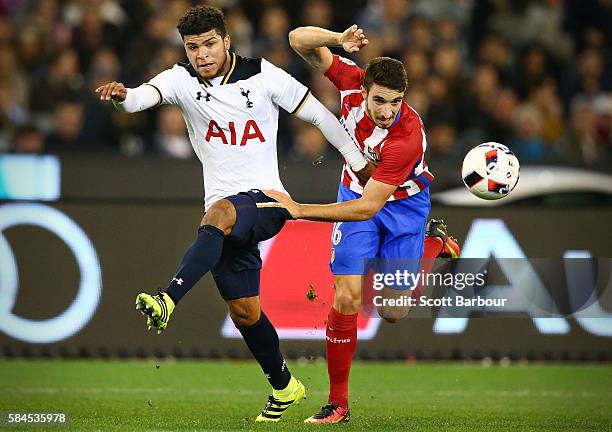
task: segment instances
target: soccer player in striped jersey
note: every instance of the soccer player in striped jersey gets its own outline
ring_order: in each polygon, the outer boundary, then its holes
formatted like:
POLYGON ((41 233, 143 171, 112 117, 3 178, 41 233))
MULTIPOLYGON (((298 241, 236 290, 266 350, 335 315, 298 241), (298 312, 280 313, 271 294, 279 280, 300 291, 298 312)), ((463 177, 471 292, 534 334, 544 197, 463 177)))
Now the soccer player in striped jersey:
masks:
POLYGON ((230 49, 231 39, 227 33, 222 12, 211 6, 198 6, 188 10, 180 19, 177 27, 182 37, 188 60, 160 73, 145 84, 131 89, 118 82, 107 83, 96 90, 102 100, 112 101, 120 111, 137 112, 162 104, 175 104, 182 110, 194 151, 202 163, 205 189, 205 211, 195 241, 186 252, 167 288, 156 295, 142 293, 137 296, 136 305, 147 317, 147 324, 160 332, 166 328, 170 317, 179 301, 207 272, 211 272, 221 295, 226 302, 232 319, 274 389, 256 422, 277 422, 287 408, 300 402, 305 394, 305 387, 291 375, 280 352, 277 332, 261 309, 259 299, 261 260, 257 244, 276 235, 291 216, 283 206, 263 193, 261 189, 284 190, 279 175, 276 148, 279 107, 317 126, 331 143, 341 152, 353 171, 367 171, 367 163, 360 149, 354 144, 336 118, 305 87, 284 71, 265 60, 241 57, 230 49))
MULTIPOLYGON (((365 71, 350 60, 332 54, 328 47, 341 46, 348 52, 355 52, 368 43, 363 31, 355 25, 340 34, 316 27, 304 27, 293 30, 289 35, 291 47, 312 66, 327 77, 339 89, 341 101, 339 120, 376 169, 367 181, 360 179, 348 163, 344 165, 336 204, 297 204, 281 192, 265 191, 284 204, 294 218, 333 222, 331 268, 334 275, 335 298, 327 320, 326 342, 330 392, 328 402, 320 411, 304 421, 308 423, 336 423, 348 421, 350 415, 348 404, 348 382, 351 363, 356 347, 358 309, 361 302, 362 276, 365 272, 364 260, 370 258, 413 258, 416 264, 421 257, 430 258, 441 256, 458 257, 459 247, 447 234, 443 224, 434 220, 425 229, 430 208, 429 185, 433 178, 424 159, 427 143, 424 126, 419 114, 404 101, 407 79, 403 64, 389 57, 372 58, 365 71)), ((400 319, 409 311, 407 307, 383 310, 383 317, 392 323, 400 319)))

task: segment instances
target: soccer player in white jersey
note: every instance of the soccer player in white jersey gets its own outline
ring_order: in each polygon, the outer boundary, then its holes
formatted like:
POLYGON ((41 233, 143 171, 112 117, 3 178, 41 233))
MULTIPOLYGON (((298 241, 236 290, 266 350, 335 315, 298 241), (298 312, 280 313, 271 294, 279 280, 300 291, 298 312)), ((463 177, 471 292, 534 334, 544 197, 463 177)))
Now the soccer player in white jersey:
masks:
POLYGON ((239 56, 230 49, 230 37, 226 31, 223 14, 219 9, 207 6, 198 6, 188 10, 180 19, 177 27, 183 39, 188 60, 160 73, 148 82, 136 88, 125 88, 123 84, 114 82, 106 84, 97 89, 101 99, 113 102, 119 110, 130 112, 140 111, 161 104, 175 104, 182 110, 193 148, 203 165, 205 192, 205 212, 195 241, 186 252, 167 289, 155 295, 138 294, 136 304, 147 317, 147 324, 160 332, 165 329, 176 305, 187 292, 206 272, 211 271, 222 297, 227 302, 231 318, 274 389, 257 421, 278 421, 289 406, 299 403, 305 394, 305 387, 291 375, 280 352, 278 334, 260 307, 259 294, 261 260, 257 244, 276 235, 291 216, 281 204, 262 193, 261 189, 284 190, 278 171, 276 143, 278 112, 280 107, 319 127, 325 136, 342 154, 353 170, 365 175, 368 168, 366 159, 334 116, 301 84, 285 72, 263 59, 252 59, 239 56))
MULTIPOLYGON (((387 57, 373 58, 364 70, 349 60, 332 54, 328 47, 341 46, 348 52, 356 52, 368 42, 363 32, 355 24, 341 34, 316 27, 304 27, 293 30, 289 35, 291 47, 312 66, 327 77, 339 89, 341 102, 339 117, 352 138, 376 167, 369 180, 363 181, 348 164, 344 166, 338 193, 338 203, 325 205, 296 203, 280 192, 266 192, 284 204, 294 218, 336 222, 332 236, 332 254, 330 266, 334 275, 334 301, 326 322, 326 346, 330 390, 328 402, 320 411, 304 421, 308 423, 338 423, 349 421, 348 386, 351 363, 356 350, 357 318, 361 297, 363 275, 368 273, 363 261, 374 258, 410 260, 418 272, 420 258, 424 257, 423 271, 428 271, 435 257, 457 257, 460 249, 439 221, 432 220, 426 230, 427 217, 430 209, 429 185, 433 178, 425 161, 426 140, 425 129, 420 117, 403 99, 407 84, 406 72, 402 63, 387 57)), ((392 308, 382 311, 382 316, 392 323, 401 319, 410 308, 392 308)), ((401 293, 402 288, 388 287, 383 295, 393 297, 401 293)), ((422 287, 416 287, 413 296, 418 296, 422 287)))

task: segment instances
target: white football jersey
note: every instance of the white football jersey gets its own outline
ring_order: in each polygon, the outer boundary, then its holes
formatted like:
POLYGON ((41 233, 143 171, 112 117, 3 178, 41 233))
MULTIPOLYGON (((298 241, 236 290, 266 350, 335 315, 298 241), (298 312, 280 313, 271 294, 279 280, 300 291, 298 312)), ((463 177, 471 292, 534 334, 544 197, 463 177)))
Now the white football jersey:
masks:
POLYGON ((262 59, 244 58, 231 52, 231 64, 227 75, 209 80, 201 79, 189 63, 179 63, 151 79, 148 84, 156 88, 160 95, 160 103, 177 105, 183 113, 192 146, 203 167, 205 198, 205 210, 222 198, 252 189, 272 189, 285 191, 279 176, 276 147, 279 107, 291 113, 297 112, 309 95, 308 89, 283 70, 262 59))

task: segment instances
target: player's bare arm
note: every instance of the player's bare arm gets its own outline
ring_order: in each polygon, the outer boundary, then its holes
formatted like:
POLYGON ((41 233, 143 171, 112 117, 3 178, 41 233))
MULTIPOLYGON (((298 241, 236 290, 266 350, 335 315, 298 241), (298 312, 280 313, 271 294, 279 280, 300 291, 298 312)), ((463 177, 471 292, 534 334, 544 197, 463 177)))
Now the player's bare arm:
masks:
POLYGON ((385 204, 389 198, 396 190, 398 186, 388 184, 372 179, 370 179, 366 185, 362 196, 358 199, 348 201, 329 204, 306 204, 296 203, 287 195, 281 192, 270 190, 264 191, 265 194, 283 204, 287 209, 294 219, 304 219, 316 221, 333 222, 361 221, 369 219, 375 215, 385 204))
MULTIPOLYGON (((327 46, 341 46, 348 52, 356 52, 363 46, 368 43, 362 29, 358 28, 357 25, 353 25, 342 33, 333 32, 325 29, 311 26, 307 27, 302 27, 295 29, 289 33, 289 40, 292 47, 300 56, 316 69, 322 73, 326 72, 332 64, 333 57, 327 46)), ((371 163, 366 163, 365 158, 359 157, 354 153, 351 160, 347 159, 345 151, 341 151, 353 169, 359 179, 364 182, 368 180, 375 168, 371 163)), ((336 147, 340 149, 333 141, 329 141, 336 147)))
POLYGON ((296 28, 289 33, 289 42, 292 49, 308 63, 320 72, 325 73, 331 65, 333 60, 332 52, 327 47, 342 47, 346 52, 351 53, 357 52, 368 43, 363 30, 356 25, 353 25, 341 33, 335 32, 321 28, 311 26, 296 28))

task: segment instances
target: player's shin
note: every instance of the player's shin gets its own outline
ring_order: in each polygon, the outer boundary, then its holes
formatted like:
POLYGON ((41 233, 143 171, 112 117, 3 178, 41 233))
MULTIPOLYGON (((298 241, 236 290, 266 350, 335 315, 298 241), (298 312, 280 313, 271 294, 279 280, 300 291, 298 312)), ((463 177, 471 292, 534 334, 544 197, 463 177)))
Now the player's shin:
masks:
POLYGON ((276 390, 282 390, 287 388, 291 378, 291 374, 286 365, 282 354, 280 350, 278 334, 266 315, 262 311, 259 320, 253 325, 246 327, 238 327, 248 347, 268 379, 272 387, 276 390))
POLYGON ((328 316, 326 331, 326 341, 328 371, 330 382, 330 389, 329 402, 335 404, 344 408, 348 408, 348 387, 349 377, 352 360, 356 350, 357 340, 357 313, 351 314, 345 314, 341 313, 332 307, 328 316))
POLYGON ((435 259, 441 252, 444 245, 443 240, 437 237, 431 236, 426 236, 424 240, 424 246, 423 259, 435 259))
MULTIPOLYGON (((436 258, 454 259, 459 257, 460 252, 460 248, 457 241, 452 236, 447 233, 447 227, 442 220, 431 219, 428 223, 426 233, 424 240, 424 249, 420 269, 423 274, 427 274, 432 270, 436 258)), ((419 284, 413 291, 411 297, 417 300, 423 295, 424 288, 423 284, 419 284)))
MULTIPOLYGON (((435 260, 441 252, 444 245, 442 238, 427 235, 424 240, 424 250, 421 262, 421 266, 420 270, 425 274, 429 273, 433 267, 435 260)), ((425 286, 421 283, 414 288, 411 297, 418 300, 423 294, 425 286)))
MULTIPOLYGON (((280 351, 278 334, 265 314, 261 311, 259 320, 255 324, 247 326, 236 325, 247 345, 268 379, 273 388, 273 392, 268 398, 266 405, 254 421, 258 422, 276 422, 280 420, 283 414, 289 407, 299 404, 306 394, 305 386, 290 373, 280 351)), ((238 322, 233 318, 235 323, 238 322)))
POLYGON ((224 233, 219 229, 213 226, 205 225, 198 229, 198 235, 195 241, 186 252, 180 264, 174 277, 165 292, 171 297, 176 305, 181 299, 220 259, 224 240, 224 233))

